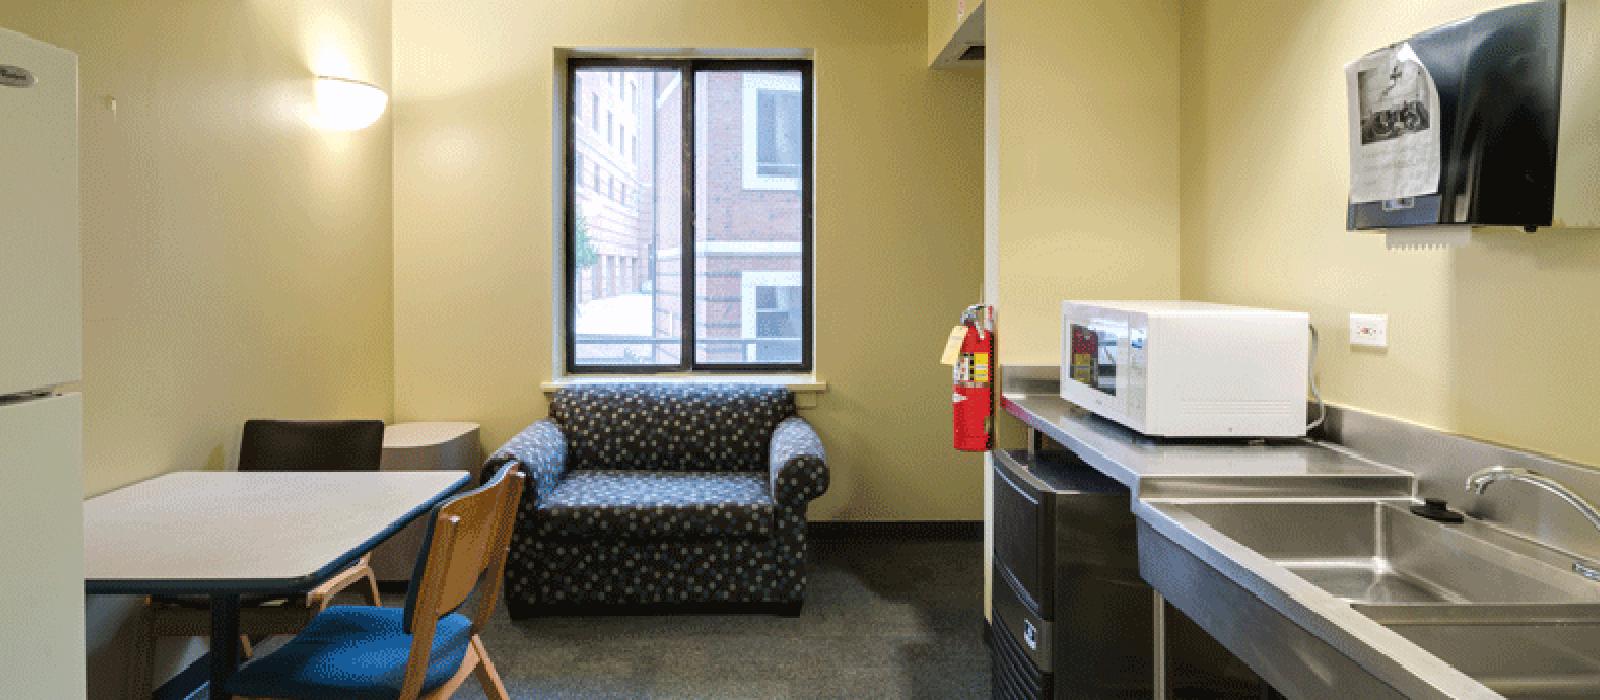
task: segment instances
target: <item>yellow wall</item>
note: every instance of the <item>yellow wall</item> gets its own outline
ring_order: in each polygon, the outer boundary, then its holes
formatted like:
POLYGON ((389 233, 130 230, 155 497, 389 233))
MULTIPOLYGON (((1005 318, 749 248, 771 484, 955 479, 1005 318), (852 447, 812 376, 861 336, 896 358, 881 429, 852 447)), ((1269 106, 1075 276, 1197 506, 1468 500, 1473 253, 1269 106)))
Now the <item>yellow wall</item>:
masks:
POLYGON ((158 12, 139 3, 75 0, 2 2, 0 24, 78 53, 80 60, 80 132, 85 322, 85 492, 88 496, 177 468, 220 467, 233 457, 242 420, 252 417, 389 417, 391 400, 390 132, 387 120, 356 134, 318 132, 300 118, 309 101, 313 71, 342 71, 386 86, 389 75, 389 10, 387 1, 329 3, 279 0, 171 2, 158 12))
POLYGON ((479 420, 490 449, 547 411, 538 383, 553 376, 554 208, 553 79, 559 47, 707 48, 789 48, 814 50, 816 65, 816 174, 817 376, 830 384, 816 408, 806 411, 828 446, 833 478, 831 491, 812 507, 812 517, 848 519, 977 519, 981 512, 981 460, 949 448, 949 373, 936 358, 947 331, 980 288, 982 76, 928 71, 926 60, 927 12, 923 1, 750 3, 737 0, 600 1, 584 3, 582 11, 556 12, 536 3, 440 3, 407 0, 395 3, 395 409, 397 418, 479 420))
MULTIPOLYGON (((159 6, 106 0, 0 0, 0 24, 79 54, 84 336, 85 494, 89 496, 174 469, 224 466, 234 459, 242 420, 253 417, 390 417, 392 397, 390 131, 387 118, 366 131, 350 134, 317 132, 300 117, 309 100, 313 71, 342 72, 387 86, 390 72, 390 12, 387 0, 329 2, 278 0, 165 2, 159 6)), ((126 674, 123 656, 133 630, 124 624, 131 600, 93 595, 88 607, 89 697, 116 697, 126 674)), ((155 683, 186 659, 179 650, 163 646, 155 683)))
POLYGON ((1207 0, 1183 3, 1182 36, 1183 86, 1183 294, 1187 298, 1309 310, 1324 339, 1318 369, 1327 399, 1445 429, 1594 464, 1600 462, 1594 398, 1600 394, 1600 329, 1592 303, 1600 294, 1600 231, 1547 231, 1532 235, 1507 230, 1481 231, 1469 247, 1451 252, 1387 252, 1382 236, 1344 231, 1348 168, 1343 64, 1366 52, 1426 28, 1502 4, 1499 0, 1436 0, 1425 3, 1366 0, 1207 0), (1347 313, 1389 313, 1389 350, 1357 351, 1348 347, 1347 313))
POLYGON ((1174 298, 1178 293, 1178 0, 1067 2, 1056 0, 1007 0, 986 4, 987 76, 998 83, 996 149, 998 291, 997 304, 1002 360, 1005 364, 1058 365, 1061 300, 1079 298, 1174 298))
MULTIPOLYGON (((985 185, 984 296, 997 310, 1001 360, 1004 365, 1058 365, 1060 357, 1060 301, 1073 298, 1170 298, 1178 295, 1179 217, 1179 129, 1178 0, 1096 0, 1088 3, 1053 0, 993 0, 985 4, 985 185)), ((997 447, 1020 446, 1024 430, 1020 422, 1002 413, 997 423, 997 447)), ((992 549, 992 513, 985 513, 985 608, 990 597, 989 562, 992 549)), ((985 504, 993 488, 992 476, 985 472, 985 504)), ((930 8, 930 33, 936 21, 930 8)))

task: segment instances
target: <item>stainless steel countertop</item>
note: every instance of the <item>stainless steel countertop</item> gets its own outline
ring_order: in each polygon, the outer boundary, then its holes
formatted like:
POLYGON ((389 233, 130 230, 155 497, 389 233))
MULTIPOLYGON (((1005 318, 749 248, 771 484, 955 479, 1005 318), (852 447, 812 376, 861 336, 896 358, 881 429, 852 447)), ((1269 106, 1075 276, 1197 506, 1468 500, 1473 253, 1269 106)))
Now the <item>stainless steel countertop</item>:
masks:
POLYGON ((1005 411, 1069 449, 1093 467, 1128 487, 1136 497, 1410 497, 1414 481, 1412 473, 1362 457, 1335 445, 1300 439, 1248 442, 1237 440, 1178 440, 1148 437, 1088 412, 1055 395, 1008 392, 1001 397, 1005 411))
MULTIPOLYGON (((1236 543, 1184 510, 1183 504, 1222 500, 1275 499, 1330 501, 1411 499, 1417 491, 1415 473, 1364 457, 1343 445, 1306 439, 1257 442, 1153 439, 1085 411, 1054 394, 1007 391, 1001 397, 1004 410, 1078 455, 1087 464, 1128 487, 1133 494, 1132 510, 1151 531, 1203 561, 1210 571, 1233 583, 1292 624, 1284 630, 1297 628, 1360 668, 1363 674, 1405 696, 1439 698, 1493 698, 1501 695, 1401 635, 1251 549, 1236 543)), ((1287 638, 1249 644, 1300 650, 1316 645, 1287 638)), ((1333 673, 1303 654, 1290 660, 1315 673, 1333 673)), ((1247 635, 1276 634, 1257 630, 1247 635)))

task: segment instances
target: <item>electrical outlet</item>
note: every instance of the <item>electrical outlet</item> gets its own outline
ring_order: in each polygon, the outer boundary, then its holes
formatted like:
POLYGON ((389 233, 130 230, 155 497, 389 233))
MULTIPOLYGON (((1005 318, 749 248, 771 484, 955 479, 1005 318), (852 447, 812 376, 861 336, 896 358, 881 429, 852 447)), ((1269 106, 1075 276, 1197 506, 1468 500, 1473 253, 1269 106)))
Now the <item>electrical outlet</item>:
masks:
POLYGON ((1388 318, 1387 314, 1368 314, 1350 313, 1349 318, 1350 338, 1349 342, 1353 346, 1388 348, 1387 333, 1388 318))

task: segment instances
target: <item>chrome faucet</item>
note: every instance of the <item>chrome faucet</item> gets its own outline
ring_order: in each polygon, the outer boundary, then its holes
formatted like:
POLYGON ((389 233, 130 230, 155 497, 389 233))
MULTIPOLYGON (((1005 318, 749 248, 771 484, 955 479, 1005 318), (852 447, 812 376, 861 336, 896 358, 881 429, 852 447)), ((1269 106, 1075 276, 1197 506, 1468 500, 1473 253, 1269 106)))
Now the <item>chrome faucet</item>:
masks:
MULTIPOLYGON (((1466 486, 1468 491, 1480 495, 1486 493, 1489 485, 1498 481, 1521 481, 1541 488, 1555 495, 1578 510, 1596 529, 1600 531, 1600 509, 1558 481, 1533 470, 1500 466, 1493 466, 1476 472, 1468 478, 1466 486)), ((1572 571, 1592 580, 1600 581, 1600 566, 1579 560, 1572 563, 1572 571)))
POLYGON ((1578 510, 1591 524, 1600 530, 1600 510, 1581 496, 1556 480, 1533 470, 1500 466, 1493 466, 1474 473, 1467 480, 1467 490, 1481 496, 1486 492, 1490 484, 1500 481, 1521 481, 1541 488, 1555 495, 1578 510))

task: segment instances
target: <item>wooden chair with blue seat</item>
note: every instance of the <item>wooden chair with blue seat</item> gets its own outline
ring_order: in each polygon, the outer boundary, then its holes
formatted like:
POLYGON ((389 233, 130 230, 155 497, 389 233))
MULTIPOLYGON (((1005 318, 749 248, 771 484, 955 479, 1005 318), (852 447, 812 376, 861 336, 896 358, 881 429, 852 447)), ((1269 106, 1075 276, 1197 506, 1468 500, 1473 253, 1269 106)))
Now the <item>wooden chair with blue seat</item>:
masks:
MULTIPOLYGON (((380 420, 263 420, 246 420, 241 437, 238 470, 242 472, 378 471, 383 451, 384 422, 380 420)), ((377 580, 367 555, 302 596, 260 595, 245 597, 240 616, 241 644, 247 657, 251 652, 251 638, 299 632, 343 590, 362 582, 360 592, 369 605, 382 605, 377 580)), ((204 596, 147 596, 143 633, 135 644, 128 690, 129 697, 144 699, 151 696, 151 664, 154 639, 165 636, 206 636, 210 630, 209 599, 204 596)))
POLYGON ((432 512, 424 552, 412 577, 405 609, 334 605, 316 616, 304 630, 281 648, 247 663, 227 682, 227 691, 243 698, 332 699, 447 699, 471 676, 475 676, 489 698, 510 700, 478 634, 498 602, 511 535, 526 477, 517 461, 505 463, 485 485, 442 503, 432 512), (481 582, 477 605, 470 618, 458 612, 481 582))

